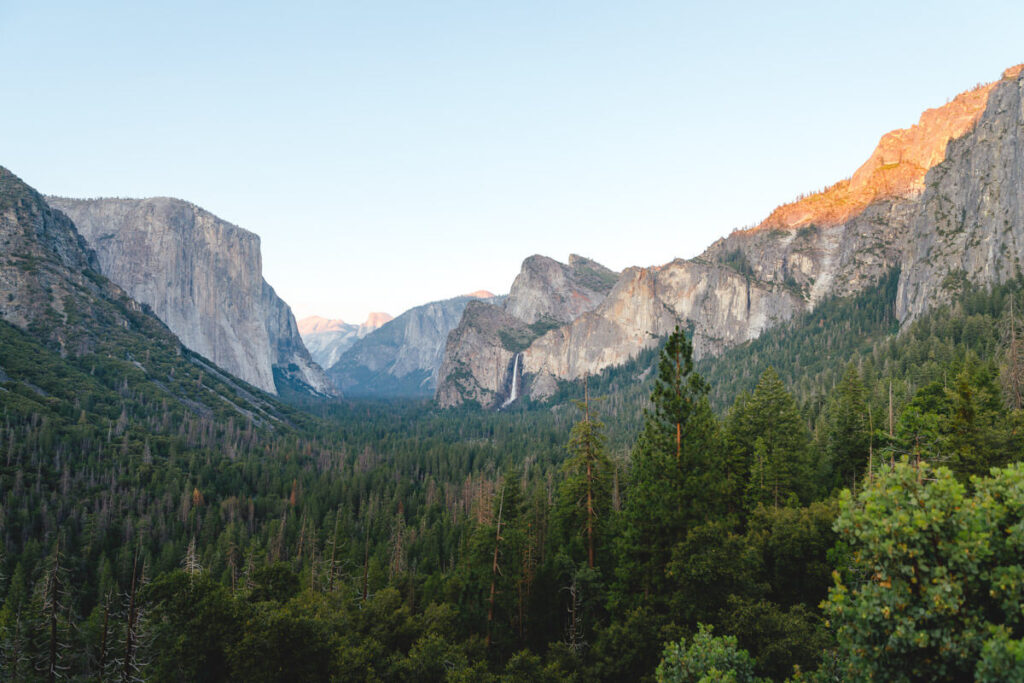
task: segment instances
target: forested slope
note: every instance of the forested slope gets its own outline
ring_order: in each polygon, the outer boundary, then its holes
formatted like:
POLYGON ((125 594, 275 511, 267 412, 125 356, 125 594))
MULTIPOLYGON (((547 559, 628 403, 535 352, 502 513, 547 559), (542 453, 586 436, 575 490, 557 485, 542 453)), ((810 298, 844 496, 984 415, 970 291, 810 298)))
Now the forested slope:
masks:
POLYGON ((820 610, 836 568, 845 571, 851 555, 833 530, 839 487, 861 488, 868 462, 881 468, 905 455, 948 466, 961 479, 1020 458, 1021 421, 1014 381, 1016 325, 1008 286, 989 292, 964 291, 956 304, 929 314, 893 337, 885 286, 870 300, 837 300, 799 323, 687 372, 685 340, 588 382, 589 413, 567 404, 492 414, 468 409, 437 412, 428 403, 336 402, 306 414, 233 384, 159 335, 110 335, 95 353, 64 357, 11 325, 0 326, 3 422, 0 531, 4 544, 0 643, 8 678, 45 680, 52 661, 71 677, 117 679, 127 670, 150 680, 425 680, 507 678, 511 680, 631 680, 653 676, 664 642, 695 634, 698 622, 737 637, 759 675, 784 679, 796 664, 814 671, 824 651, 844 652, 820 610))

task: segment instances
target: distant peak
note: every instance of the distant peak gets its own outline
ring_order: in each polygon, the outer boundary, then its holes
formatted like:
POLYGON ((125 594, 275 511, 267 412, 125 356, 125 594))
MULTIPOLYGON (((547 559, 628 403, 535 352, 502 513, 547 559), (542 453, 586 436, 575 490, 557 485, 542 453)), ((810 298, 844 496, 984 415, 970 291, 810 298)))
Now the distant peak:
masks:
MULTIPOLYGON (((859 214, 872 203, 878 200, 915 197, 923 191, 926 172, 944 159, 948 142, 964 135, 972 129, 986 108, 989 96, 999 80, 962 92, 946 104, 923 112, 917 124, 905 129, 897 129, 883 135, 870 157, 852 176, 825 189, 776 208, 766 219, 752 230, 776 229, 781 230, 794 229, 813 224, 821 226, 838 225, 859 214)), ((1004 70, 1003 79, 1016 79, 1024 68, 1024 64, 1004 70)))
POLYGON ((366 320, 362 325, 362 327, 375 329, 380 327, 393 319, 393 316, 384 312, 371 312, 368 316, 366 320))
POLYGON ((345 329, 347 325, 343 320, 337 319, 328 319, 317 315, 309 316, 297 321, 297 325, 300 335, 312 334, 332 331, 336 331, 345 329))
POLYGON ((465 296, 480 299, 489 299, 495 296, 493 293, 486 290, 477 290, 464 295, 465 296))

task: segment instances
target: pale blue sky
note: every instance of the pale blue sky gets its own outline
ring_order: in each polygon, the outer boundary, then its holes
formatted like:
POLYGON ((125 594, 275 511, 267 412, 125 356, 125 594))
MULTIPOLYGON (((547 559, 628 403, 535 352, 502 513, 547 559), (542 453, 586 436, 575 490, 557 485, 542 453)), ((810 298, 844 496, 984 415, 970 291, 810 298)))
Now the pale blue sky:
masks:
POLYGON ((360 322, 371 309, 397 314, 410 306, 480 288, 506 292, 524 257, 538 252, 564 260, 570 252, 582 253, 617 269, 692 256, 735 227, 756 223, 778 204, 847 176, 867 157, 883 132, 915 123, 920 113, 1024 60, 1024 3, 865 2, 745 3, 555 1, 369 2, 63 2, 0 0, 0 162, 42 192, 72 196, 178 196, 261 235, 265 276, 300 317, 313 313, 360 322))

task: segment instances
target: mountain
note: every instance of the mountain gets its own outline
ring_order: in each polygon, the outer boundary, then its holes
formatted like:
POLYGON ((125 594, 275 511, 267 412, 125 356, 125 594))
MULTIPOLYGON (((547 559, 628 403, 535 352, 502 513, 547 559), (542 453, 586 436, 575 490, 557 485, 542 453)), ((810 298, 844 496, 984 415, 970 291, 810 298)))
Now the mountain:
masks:
POLYGON ((321 367, 326 369, 337 363, 342 353, 358 340, 393 319, 389 314, 380 312, 370 313, 366 321, 360 325, 351 324, 338 319, 329 319, 318 316, 310 316, 298 321, 298 330, 313 360, 321 367))
POLYGON ((5 246, 0 266, 0 393, 10 419, 33 418, 67 423, 113 425, 144 412, 160 412, 161 418, 150 425, 153 430, 197 430, 199 423, 213 419, 232 420, 273 429, 292 420, 293 412, 217 369, 204 358, 186 349, 161 320, 100 272, 100 260, 65 214, 52 208, 43 197, 9 171, 0 166, 0 241, 5 246))
POLYGON ((327 374, 339 389, 348 396, 403 397, 431 397, 437 387, 437 377, 449 332, 458 325, 468 304, 490 306, 505 299, 481 290, 474 293, 415 307, 392 320, 385 321, 375 329, 360 337, 353 339, 349 347, 338 354, 338 360, 329 367, 327 374))
POLYGON ((169 198, 133 199, 75 199, 47 197, 48 204, 69 216, 98 258, 100 270, 136 300, 147 305, 185 345, 233 375, 273 395, 286 386, 319 396, 334 393, 321 368, 312 361, 301 339, 291 310, 263 279, 259 237, 185 201, 169 198))
POLYGON ((90 353, 96 349, 103 337, 102 328, 106 325, 127 325, 127 318, 122 309, 142 310, 124 292, 100 275, 98 259, 66 216, 49 208, 41 197, 7 169, 0 166, 0 235, 4 248, 0 269, 0 318, 18 328, 27 331, 63 356, 90 353))
MULTIPOLYGON (((472 333, 461 324, 449 342, 436 397, 443 407, 471 400, 494 408, 517 380, 530 398, 541 399, 554 394, 558 383, 621 364, 653 345, 678 324, 691 329, 696 358, 718 354, 817 307, 823 300, 862 292, 899 268, 895 314, 903 328, 930 307, 948 301, 967 284, 990 286, 1018 277, 1024 245, 1024 122, 1022 65, 1007 70, 1001 79, 959 95, 944 106, 924 112, 915 126, 885 134, 870 157, 850 178, 776 209, 759 225, 718 240, 699 256, 654 267, 626 269, 599 304, 521 344, 523 315, 506 319, 467 310, 465 325, 488 328, 472 333), (520 350, 519 363, 510 362, 520 350)), ((558 309, 564 297, 540 292, 533 309, 558 309)))
POLYGON ((566 265, 545 256, 534 255, 524 261, 507 298, 498 306, 475 301, 467 306, 462 319, 449 336, 438 375, 437 399, 442 406, 453 406, 467 399, 488 407, 498 407, 510 398, 519 380, 517 356, 550 330, 561 328, 600 306, 613 287, 619 275, 592 260, 573 254, 566 265))

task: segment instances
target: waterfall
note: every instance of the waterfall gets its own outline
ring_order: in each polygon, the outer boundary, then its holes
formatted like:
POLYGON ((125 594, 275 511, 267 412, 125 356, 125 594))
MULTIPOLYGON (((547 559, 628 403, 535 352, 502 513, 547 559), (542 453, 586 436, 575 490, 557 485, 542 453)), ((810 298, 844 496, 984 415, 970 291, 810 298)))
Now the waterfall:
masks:
POLYGON ((521 353, 517 353, 514 358, 514 362, 512 370, 512 380, 510 393, 506 401, 502 404, 501 408, 507 407, 514 402, 518 398, 519 392, 520 372, 519 372, 521 353))

